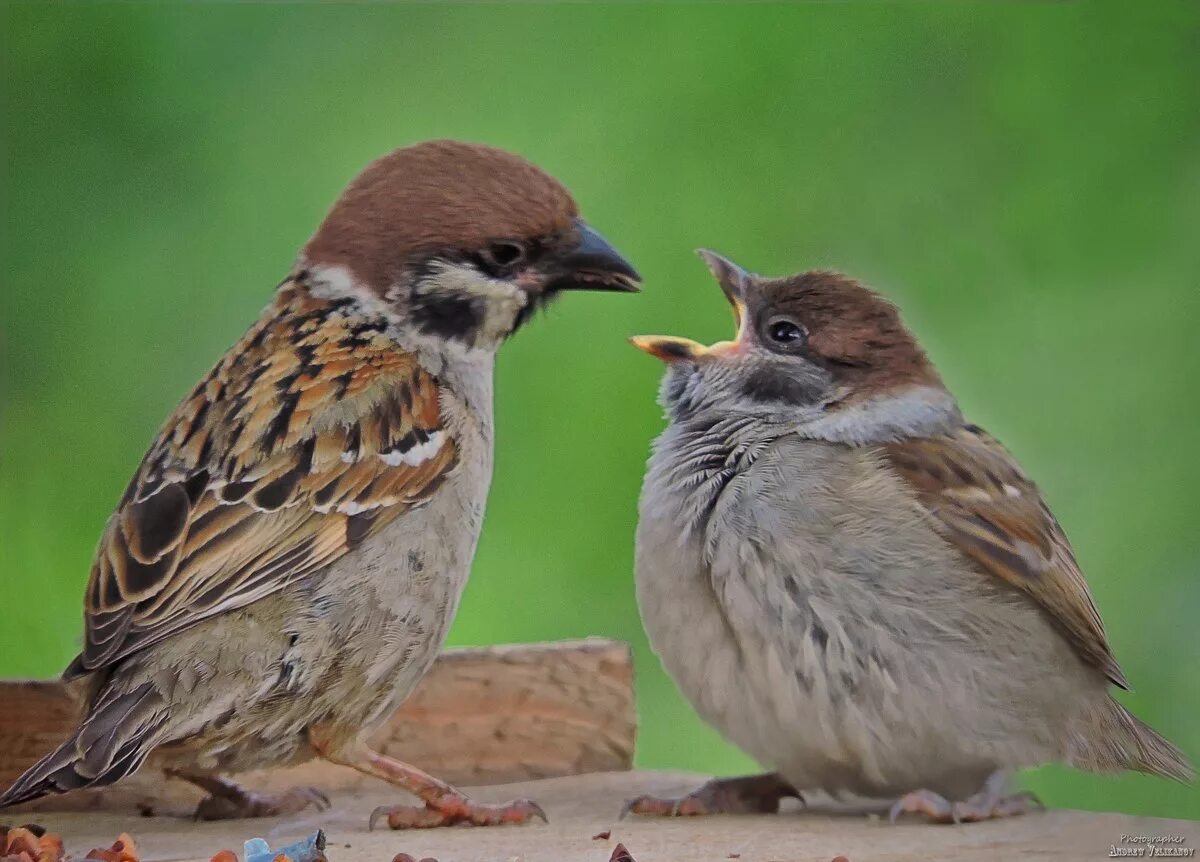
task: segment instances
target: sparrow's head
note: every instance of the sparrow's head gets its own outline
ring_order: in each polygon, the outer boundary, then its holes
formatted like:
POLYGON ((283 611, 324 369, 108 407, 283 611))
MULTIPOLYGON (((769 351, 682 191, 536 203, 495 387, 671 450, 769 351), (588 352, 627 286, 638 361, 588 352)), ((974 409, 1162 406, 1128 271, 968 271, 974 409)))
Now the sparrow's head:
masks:
POLYGON ((630 340, 637 347, 669 364, 661 395, 664 405, 675 419, 709 408, 718 412, 777 416, 786 422, 808 426, 813 435, 852 442, 899 436, 959 414, 935 369, 891 302, 843 274, 817 270, 783 278, 765 278, 748 272, 714 252, 701 249, 699 253, 714 274, 732 308, 738 330, 735 340, 705 346, 689 339, 659 336, 636 336, 630 340))
POLYGON ((300 263, 318 290, 364 295, 380 300, 422 332, 475 347, 494 348, 532 315, 535 310, 566 289, 636 291, 640 278, 631 265, 580 217, 574 199, 558 181, 524 159, 496 148, 447 140, 427 142, 397 150, 371 163, 345 190, 302 253, 300 263))

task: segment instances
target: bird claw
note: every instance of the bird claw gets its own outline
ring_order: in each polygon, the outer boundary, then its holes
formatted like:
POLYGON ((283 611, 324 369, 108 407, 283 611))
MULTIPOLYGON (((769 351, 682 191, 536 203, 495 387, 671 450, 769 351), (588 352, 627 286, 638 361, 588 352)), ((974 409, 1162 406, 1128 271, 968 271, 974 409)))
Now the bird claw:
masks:
POLYGON ((521 825, 537 817, 548 824, 548 817, 540 806, 531 800, 522 799, 500 804, 475 803, 460 795, 440 799, 422 806, 380 806, 372 811, 368 824, 369 830, 374 830, 381 821, 385 821, 390 829, 430 828, 462 824, 478 826, 507 825, 521 825))
POLYGON ((645 795, 626 800, 618 818, 623 820, 630 814, 665 817, 698 816, 713 813, 696 794, 676 798, 660 797, 645 795))
POLYGON ((199 802, 194 813, 194 819, 200 821, 259 818, 293 814, 309 808, 324 811, 331 807, 331 802, 325 794, 313 787, 299 787, 280 794, 263 794, 238 788, 236 792, 212 793, 199 802))
POLYGON ((993 799, 977 799, 973 798, 954 804, 953 818, 955 823, 972 822, 1023 815, 1033 810, 1044 810, 1045 806, 1036 795, 1028 791, 1018 793, 993 799))
POLYGON ((624 800, 618 819, 623 820, 631 814, 661 816, 674 816, 675 800, 644 795, 624 800))
POLYGON ((931 821, 941 823, 955 822, 953 806, 942 796, 932 791, 924 790, 917 790, 906 794, 896 801, 889 810, 889 821, 895 823, 899 816, 904 813, 916 813, 925 815, 931 821))
POLYGON ((902 813, 924 814, 931 822, 956 824, 1023 815, 1032 810, 1044 810, 1044 806, 1035 794, 1025 791, 1009 795, 996 796, 983 792, 960 802, 951 803, 939 794, 928 790, 916 790, 905 795, 894 803, 889 812, 889 819, 893 824, 902 813))
POLYGON ((769 774, 710 780, 694 791, 678 798, 658 797, 646 795, 627 800, 621 809, 620 820, 631 814, 666 817, 678 817, 723 814, 772 813, 778 812, 782 798, 792 797, 804 801, 800 793, 776 774, 769 774))

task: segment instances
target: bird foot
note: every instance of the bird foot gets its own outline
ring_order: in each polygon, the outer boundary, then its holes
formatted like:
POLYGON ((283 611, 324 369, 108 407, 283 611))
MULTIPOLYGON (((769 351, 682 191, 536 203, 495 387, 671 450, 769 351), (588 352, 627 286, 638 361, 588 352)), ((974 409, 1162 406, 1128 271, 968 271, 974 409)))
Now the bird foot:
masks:
POLYGON ((778 811, 781 800, 788 797, 804 800, 798 791, 776 774, 770 774, 710 780, 696 790, 684 796, 675 798, 643 796, 628 800, 622 809, 621 818, 629 814, 669 817, 693 816, 719 814, 774 813, 778 811))
POLYGON ((302 787, 292 789, 280 794, 264 794, 239 788, 240 792, 233 794, 211 794, 198 804, 194 815, 195 819, 205 821, 269 817, 293 814, 311 807, 319 811, 327 810, 330 806, 330 800, 316 788, 302 787))
POLYGON ((379 806, 370 814, 368 829, 374 829, 382 820, 392 829, 429 828, 460 824, 483 826, 525 823, 536 817, 549 822, 540 806, 530 800, 520 799, 501 804, 474 803, 458 790, 421 770, 361 745, 342 746, 337 743, 337 729, 327 725, 318 724, 309 728, 309 739, 318 753, 331 762, 350 767, 370 776, 386 781, 416 796, 425 805, 407 806, 379 806))
POLYGON ((388 827, 393 830, 419 828, 430 828, 462 824, 477 826, 510 825, 521 825, 536 817, 548 823, 546 815, 540 806, 530 800, 522 799, 500 804, 477 803, 458 793, 444 795, 422 806, 379 806, 371 813, 368 828, 372 830, 382 821, 386 821, 388 827))
POLYGON ((890 809, 890 818, 893 823, 903 813, 922 814, 935 823, 964 823, 1022 815, 1033 810, 1042 810, 1044 806, 1033 793, 1026 791, 1008 795, 991 794, 986 790, 962 801, 951 803, 939 794, 926 790, 916 790, 900 798, 890 809))
POLYGON ((206 791, 208 795, 198 803, 193 818, 204 821, 259 818, 292 814, 311 807, 321 811, 328 809, 331 803, 327 796, 315 788, 307 787, 295 788, 279 794, 266 794, 248 790, 224 777, 207 774, 198 774, 177 770, 167 770, 168 775, 184 780, 206 791))

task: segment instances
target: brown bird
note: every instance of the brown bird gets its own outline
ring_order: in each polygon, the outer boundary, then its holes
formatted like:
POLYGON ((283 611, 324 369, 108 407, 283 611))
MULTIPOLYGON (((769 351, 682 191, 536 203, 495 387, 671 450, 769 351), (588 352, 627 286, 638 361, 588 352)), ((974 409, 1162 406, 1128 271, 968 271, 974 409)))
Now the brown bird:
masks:
POLYGON ((183 400, 153 442, 103 532, 85 596, 85 649, 64 674, 85 688, 86 711, 76 732, 0 796, 0 806, 117 781, 150 761, 209 792, 196 813, 205 818, 273 815, 324 802, 318 792, 298 791, 274 799, 243 790, 222 774, 321 757, 388 781, 416 795, 423 804, 376 810, 393 828, 522 822, 542 812, 532 801, 479 805, 436 778, 365 748, 362 736, 402 702, 430 667, 454 616, 479 537, 493 459, 493 366, 496 349, 540 307, 565 290, 635 291, 639 276, 580 216, 571 195, 554 179, 516 155, 483 146, 440 140, 398 150, 369 165, 345 190, 260 318, 183 400))
POLYGON ((641 497, 636 556, 637 597, 651 643, 674 680, 702 717, 773 772, 765 775, 714 781, 684 799, 635 798, 628 810, 649 815, 776 810, 781 798, 818 791, 898 813, 921 812, 936 820, 973 820, 1019 813, 1031 806, 1029 795, 1008 795, 1008 774, 1017 768, 1059 761, 1100 773, 1129 769, 1186 781, 1194 774, 1183 753, 1113 700, 1108 686, 1127 687, 1070 544, 1033 482, 997 440, 963 418, 954 399, 892 304, 843 274, 813 271, 785 278, 761 278, 710 252, 702 252, 734 309, 738 338, 709 347, 679 338, 639 337, 633 343, 668 364, 660 395, 670 423, 655 443, 641 497))

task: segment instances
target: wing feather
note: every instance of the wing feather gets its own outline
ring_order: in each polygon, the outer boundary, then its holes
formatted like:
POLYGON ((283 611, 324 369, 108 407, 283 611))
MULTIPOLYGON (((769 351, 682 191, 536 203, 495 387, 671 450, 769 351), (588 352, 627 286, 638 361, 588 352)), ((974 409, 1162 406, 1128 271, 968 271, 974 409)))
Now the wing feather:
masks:
POLYGON ((1085 661, 1101 670, 1114 684, 1127 689, 1128 683, 1111 652, 1103 624, 1068 539, 1035 486, 1000 443, 977 426, 965 426, 952 434, 904 440, 885 446, 886 460, 913 488, 924 507, 938 520, 944 536, 986 572, 1025 592, 1049 614, 1085 661))
POLYGON ((263 317, 191 393, 162 429, 101 536, 85 598, 86 646, 67 674, 76 675, 104 667, 205 618, 249 604, 329 565, 400 514, 427 499, 458 462, 457 442, 442 420, 439 382, 385 334, 385 323, 349 315, 343 304, 314 298, 287 284, 263 317))

